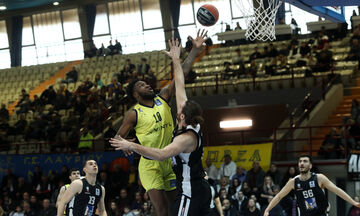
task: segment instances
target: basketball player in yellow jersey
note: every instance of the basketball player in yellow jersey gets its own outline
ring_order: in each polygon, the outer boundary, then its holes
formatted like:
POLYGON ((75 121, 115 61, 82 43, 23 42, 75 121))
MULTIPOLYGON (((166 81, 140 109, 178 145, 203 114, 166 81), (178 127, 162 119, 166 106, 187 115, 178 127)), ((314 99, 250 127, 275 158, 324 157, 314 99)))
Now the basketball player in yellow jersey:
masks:
MULTIPOLYGON (((71 182, 72 182, 77 179, 80 179, 80 170, 76 168, 72 168, 69 172, 69 178, 71 182)), ((56 203, 56 208, 58 205, 58 204, 66 190, 69 186, 71 184, 65 184, 65 185, 61 187, 58 195, 56 203)))
MULTIPOLYGON (((172 138, 172 134, 174 127, 169 102, 175 91, 175 84, 174 80, 167 86, 162 89, 160 93, 156 96, 152 88, 143 81, 137 80, 132 80, 127 87, 127 95, 138 102, 133 108, 129 110, 125 116, 122 124, 116 135, 126 138, 130 130, 135 129, 136 135, 141 145, 162 149, 166 146, 171 143, 172 138)), ((142 185, 147 191, 156 211, 156 216, 166 216, 170 213, 169 209, 176 195, 175 191, 176 177, 172 170, 171 159, 166 160, 161 162, 149 159, 150 158, 141 157, 139 165, 139 174, 142 185)), ((186 76, 191 68, 194 60, 204 41, 205 35, 204 30, 200 33, 199 29, 196 39, 192 39, 193 47, 187 58, 181 66, 186 76)))

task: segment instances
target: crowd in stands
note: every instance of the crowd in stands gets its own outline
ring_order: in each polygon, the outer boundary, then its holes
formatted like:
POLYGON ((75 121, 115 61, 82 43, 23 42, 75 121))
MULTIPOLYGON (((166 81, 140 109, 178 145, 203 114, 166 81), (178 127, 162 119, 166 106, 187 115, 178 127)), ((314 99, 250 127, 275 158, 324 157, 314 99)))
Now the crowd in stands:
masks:
POLYGON ((344 158, 345 152, 346 147, 353 150, 360 150, 360 107, 359 102, 355 99, 353 99, 350 112, 350 116, 343 117, 342 122, 342 126, 338 127, 332 127, 329 132, 326 136, 321 146, 319 154, 322 158, 327 159, 333 159, 344 158))
POLYGON ((103 43, 102 43, 100 48, 97 48, 95 44, 92 42, 90 43, 90 47, 89 49, 85 51, 85 59, 86 57, 90 58, 96 56, 106 56, 111 55, 122 54, 122 45, 116 38, 114 46, 112 43, 112 40, 109 41, 109 44, 106 48, 103 43))
MULTIPOLYGON (((285 173, 281 173, 275 164, 271 164, 269 171, 265 172, 257 161, 253 162, 252 168, 248 170, 236 165, 229 155, 225 155, 224 162, 218 170, 209 159, 207 160, 205 169, 208 175, 210 184, 215 190, 215 198, 219 198, 222 205, 223 216, 260 216, 273 198, 287 182, 291 178, 295 177, 298 173, 297 168, 291 165, 285 173)), ((59 190, 64 184, 70 183, 69 178, 69 168, 64 165, 60 173, 53 172, 48 174, 42 172, 41 167, 37 166, 33 171, 33 175, 28 183, 23 177, 16 177, 8 168, 1 182, 0 207, 0 216, 2 211, 6 215, 18 215, 31 216, 35 215, 46 216, 51 216, 55 215, 55 205, 59 190)), ((137 166, 133 165, 127 170, 119 164, 111 167, 105 163, 101 166, 97 179, 98 183, 104 186, 106 190, 105 202, 108 216, 134 216, 138 215, 145 216, 155 215, 154 210, 148 195, 143 189, 139 180, 137 166)), ((294 192, 290 192, 269 214, 273 216, 281 216, 292 215, 296 204, 294 192)), ((358 212, 359 209, 352 207, 349 212, 358 212)), ((313 171, 316 172, 316 166, 313 171)))
POLYGON ((58 89, 50 86, 42 92, 40 96, 35 95, 31 100, 28 93, 24 88, 21 92, 21 96, 15 111, 17 117, 17 121, 14 125, 9 125, 9 113, 4 103, 0 112, 0 143, 5 144, 14 141, 15 137, 21 137, 21 139, 15 141, 46 141, 51 143, 52 149, 67 146, 73 149, 79 148, 84 150, 91 149, 93 145, 91 140, 98 134, 103 132, 104 128, 110 128, 105 132, 109 139, 115 130, 111 127, 112 121, 124 113, 127 105, 130 103, 125 95, 124 85, 131 79, 136 78, 145 80, 153 89, 157 90, 157 79, 147 62, 147 58, 142 58, 140 64, 136 67, 128 58, 122 70, 112 76, 111 83, 103 83, 100 73, 96 75, 93 81, 87 76, 80 83, 78 79, 79 73, 74 66, 71 71, 67 72, 58 89), (78 83, 74 91, 69 91, 67 86, 71 83, 78 83))
MULTIPOLYGON (((271 75, 276 75, 291 74, 291 67, 297 67, 308 66, 304 76, 311 76, 313 72, 324 72, 332 70, 336 63, 333 57, 334 53, 329 49, 331 48, 329 42, 342 40, 346 37, 348 32, 346 23, 339 23, 337 29, 333 30, 328 30, 323 26, 320 32, 313 32, 313 36, 306 41, 299 42, 298 35, 293 35, 290 41, 284 41, 279 48, 270 43, 261 50, 257 47, 254 48, 254 52, 250 54, 249 58, 245 58, 242 54, 240 48, 236 49, 236 54, 230 61, 230 59, 224 62, 224 70, 222 73, 222 79, 227 80, 232 78, 255 77, 271 75), (265 74, 259 74, 259 71, 265 71, 265 74), (249 64, 249 66, 245 68, 245 64, 249 64)), ((360 61, 360 47, 359 43, 360 33, 360 26, 356 26, 353 30, 353 34, 350 39, 349 46, 351 48, 344 61, 360 61)), ((229 46, 238 45, 237 41, 226 41, 224 45, 229 46)), ((227 24, 227 31, 231 31, 230 26, 227 24)))

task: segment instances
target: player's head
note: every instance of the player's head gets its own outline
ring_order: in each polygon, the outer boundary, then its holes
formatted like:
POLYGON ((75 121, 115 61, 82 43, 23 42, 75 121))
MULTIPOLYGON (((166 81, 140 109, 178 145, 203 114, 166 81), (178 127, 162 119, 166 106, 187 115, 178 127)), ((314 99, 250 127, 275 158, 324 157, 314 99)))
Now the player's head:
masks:
POLYGON ((72 168, 69 172, 69 178, 71 181, 72 182, 77 179, 80 179, 80 170, 77 168, 72 168))
POLYGON ((311 170, 312 166, 312 157, 310 155, 304 154, 302 155, 300 155, 298 160, 298 164, 299 170, 301 174, 305 174, 309 172, 311 170))
POLYGON ((97 174, 98 172, 98 166, 96 161, 91 159, 84 161, 83 171, 86 175, 89 174, 97 174))
POLYGON ((138 101, 141 100, 150 100, 154 98, 155 96, 155 94, 152 88, 148 84, 143 81, 136 79, 134 79, 128 84, 127 89, 127 94, 130 99, 138 101))
POLYGON ((204 120, 202 116, 202 110, 200 105, 194 101, 188 100, 189 101, 185 101, 180 107, 180 109, 178 112, 177 118, 180 124, 181 123, 186 123, 184 124, 189 125, 196 126, 197 124, 201 124, 204 120))

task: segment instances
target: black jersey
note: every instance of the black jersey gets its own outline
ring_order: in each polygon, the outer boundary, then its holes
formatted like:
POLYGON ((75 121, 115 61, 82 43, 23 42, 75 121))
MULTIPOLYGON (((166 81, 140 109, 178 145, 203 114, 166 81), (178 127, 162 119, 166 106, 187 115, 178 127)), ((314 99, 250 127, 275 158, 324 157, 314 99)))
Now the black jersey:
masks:
POLYGON ((189 125, 183 130, 178 133, 176 129, 174 131, 173 138, 187 131, 191 131, 196 134, 198 140, 197 147, 193 152, 189 153, 182 153, 172 158, 173 164, 173 170, 176 175, 177 189, 177 195, 174 204, 173 215, 183 216, 202 215, 209 215, 211 196, 211 192, 209 183, 204 179, 205 175, 202 166, 203 145, 202 140, 202 135, 200 131, 200 124, 195 127, 189 125))
POLYGON ((83 183, 83 187, 81 193, 74 196, 74 197, 68 204, 66 210, 66 215, 69 216, 94 216, 97 208, 98 201, 99 202, 102 195, 102 190, 101 185, 97 183, 95 186, 90 185, 85 178, 81 179, 83 183))
POLYGON ((180 189, 181 193, 185 194, 186 196, 191 197, 192 195, 192 189, 193 189, 192 185, 196 181, 203 180, 205 176, 202 165, 203 146, 202 139, 202 134, 200 130, 200 126, 199 124, 195 127, 189 125, 178 133, 177 126, 174 131, 173 138, 188 131, 191 131, 195 133, 198 139, 198 146, 193 152, 189 153, 182 153, 172 158, 173 164, 173 170, 176 175, 177 189, 180 189))
POLYGON ((326 211, 328 206, 328 202, 324 192, 320 187, 318 183, 317 174, 312 173, 310 178, 305 181, 301 181, 297 175, 295 178, 294 185, 297 203, 298 208, 301 216, 319 216, 326 215, 326 211))

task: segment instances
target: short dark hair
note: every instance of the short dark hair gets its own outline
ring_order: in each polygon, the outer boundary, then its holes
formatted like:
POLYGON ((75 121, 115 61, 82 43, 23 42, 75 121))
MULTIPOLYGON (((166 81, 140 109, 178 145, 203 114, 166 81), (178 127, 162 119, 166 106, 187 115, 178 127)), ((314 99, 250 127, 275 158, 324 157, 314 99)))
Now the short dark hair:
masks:
POLYGON ((76 168, 73 168, 69 170, 69 176, 71 176, 72 172, 79 171, 80 173, 80 169, 76 168))
POLYGON ((300 158, 306 157, 309 158, 310 163, 312 164, 313 162, 312 157, 308 154, 302 154, 298 157, 298 161, 300 158))
POLYGON ((88 161, 92 160, 96 161, 93 159, 88 159, 84 161, 83 166, 84 167, 85 167, 88 161))
POLYGON ((131 80, 128 85, 126 89, 127 97, 128 95, 129 99, 133 100, 134 101, 136 100, 133 95, 134 91, 135 84, 139 81, 136 77, 135 79, 131 80))
POLYGON ((197 126, 195 125, 199 124, 203 123, 204 120, 202 116, 202 110, 200 105, 194 101, 190 100, 186 101, 185 105, 182 109, 182 112, 185 116, 185 123, 188 125, 197 126))

